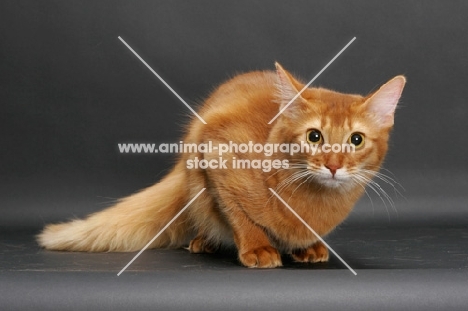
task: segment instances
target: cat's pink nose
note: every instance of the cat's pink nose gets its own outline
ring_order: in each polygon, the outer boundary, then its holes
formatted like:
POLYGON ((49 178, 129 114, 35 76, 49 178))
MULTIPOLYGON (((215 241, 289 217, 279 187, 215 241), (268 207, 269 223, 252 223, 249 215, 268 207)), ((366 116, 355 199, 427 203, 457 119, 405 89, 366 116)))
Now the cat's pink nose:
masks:
POLYGON ((333 178, 335 175, 337 170, 341 168, 343 166, 336 164, 328 164, 324 166, 329 169, 332 174, 333 178))

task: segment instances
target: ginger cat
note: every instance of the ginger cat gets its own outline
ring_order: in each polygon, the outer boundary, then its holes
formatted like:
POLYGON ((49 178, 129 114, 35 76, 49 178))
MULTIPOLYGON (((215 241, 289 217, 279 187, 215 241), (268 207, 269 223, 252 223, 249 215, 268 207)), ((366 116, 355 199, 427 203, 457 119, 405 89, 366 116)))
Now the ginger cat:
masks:
POLYGON ((395 109, 406 81, 403 76, 394 77, 373 94, 366 96, 344 94, 321 88, 306 88, 273 123, 267 123, 297 95, 304 85, 276 63, 276 71, 253 72, 239 75, 218 87, 207 100, 199 112, 207 124, 194 119, 187 128, 183 142, 199 144, 212 141, 213 145, 235 143, 305 143, 316 146, 347 143, 355 145, 354 152, 285 153, 277 152, 269 157, 261 153, 241 153, 234 150, 223 155, 224 159, 264 160, 277 159, 288 162, 288 167, 273 168, 268 173, 261 169, 234 169, 231 164, 225 169, 188 169, 187 161, 195 158, 208 160, 220 158, 217 151, 202 153, 183 153, 170 173, 158 183, 122 200, 114 206, 91 215, 84 220, 74 220, 67 223, 48 225, 38 237, 39 244, 47 249, 56 250, 99 252, 106 251, 135 251, 143 248, 203 187, 207 189, 153 242, 150 248, 181 247, 190 240, 189 249, 192 253, 212 252, 222 245, 236 244, 240 262, 246 267, 269 268, 281 266, 280 252, 291 254, 296 261, 307 262, 328 261, 328 250, 268 189, 273 188, 320 236, 326 235, 345 219, 364 191, 366 185, 377 173, 387 151, 389 134, 393 126, 395 109))

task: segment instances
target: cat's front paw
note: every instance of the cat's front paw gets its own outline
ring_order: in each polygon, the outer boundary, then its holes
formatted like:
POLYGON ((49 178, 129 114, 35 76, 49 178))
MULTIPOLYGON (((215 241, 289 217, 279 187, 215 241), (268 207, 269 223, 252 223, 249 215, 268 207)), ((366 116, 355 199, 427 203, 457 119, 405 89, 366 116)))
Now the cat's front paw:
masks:
POLYGON ((323 243, 319 241, 312 246, 306 249, 302 249, 293 251, 292 254, 294 261, 299 262, 309 262, 313 263, 322 262, 327 262, 329 258, 329 254, 328 250, 323 243))
POLYGON ((281 258, 280 253, 276 249, 271 246, 265 246, 263 247, 259 247, 239 254, 239 259, 244 266, 251 268, 273 268, 277 267, 282 266, 281 258))

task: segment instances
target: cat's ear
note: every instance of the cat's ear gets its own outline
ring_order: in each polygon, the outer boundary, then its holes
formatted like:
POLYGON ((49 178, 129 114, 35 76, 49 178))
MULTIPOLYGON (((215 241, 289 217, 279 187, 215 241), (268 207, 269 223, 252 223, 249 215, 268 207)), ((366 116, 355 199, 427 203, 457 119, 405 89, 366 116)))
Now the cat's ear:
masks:
POLYGON ((305 100, 301 96, 297 96, 299 92, 302 87, 300 83, 293 78, 280 64, 276 62, 275 65, 276 66, 277 78, 276 86, 277 90, 277 100, 280 105, 279 110, 282 111, 287 105, 287 107, 283 112, 283 114, 289 117, 294 117, 300 113, 301 105, 305 103, 305 100), (294 98, 294 100, 290 105, 290 103, 294 98))
POLYGON ((394 122, 394 113, 402 92, 405 85, 406 81, 405 77, 400 75, 395 77, 386 83, 382 86, 366 100, 365 104, 367 110, 375 119, 382 127, 389 127, 393 126, 394 122))

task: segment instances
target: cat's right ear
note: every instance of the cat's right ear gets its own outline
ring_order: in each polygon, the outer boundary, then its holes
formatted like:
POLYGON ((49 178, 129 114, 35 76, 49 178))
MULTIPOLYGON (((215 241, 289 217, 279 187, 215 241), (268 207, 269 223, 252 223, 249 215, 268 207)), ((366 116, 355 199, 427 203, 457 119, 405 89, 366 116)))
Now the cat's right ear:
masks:
POLYGON ((277 89, 277 100, 280 105, 279 110, 282 111, 286 107, 287 107, 283 112, 284 115, 288 117, 293 118, 299 115, 301 110, 301 104, 306 102, 300 95, 298 96, 299 91, 302 87, 300 83, 293 78, 280 64, 276 62, 277 81, 276 85, 277 89))

